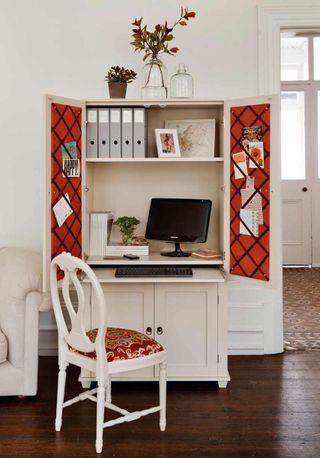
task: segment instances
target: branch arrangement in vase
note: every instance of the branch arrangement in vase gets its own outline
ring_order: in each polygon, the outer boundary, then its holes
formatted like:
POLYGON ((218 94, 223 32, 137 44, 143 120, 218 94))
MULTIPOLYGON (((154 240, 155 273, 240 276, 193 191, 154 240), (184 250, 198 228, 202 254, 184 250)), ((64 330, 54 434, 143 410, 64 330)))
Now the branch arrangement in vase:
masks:
POLYGON ((164 54, 174 55, 180 50, 171 44, 174 38, 173 31, 178 25, 182 26, 186 26, 190 18, 195 18, 196 12, 189 12, 187 8, 181 7, 180 17, 170 28, 166 20, 163 24, 157 24, 152 32, 147 29, 147 24, 143 25, 142 22, 143 18, 137 19, 132 23, 133 27, 133 40, 131 43, 138 52, 144 51, 143 61, 147 61, 142 71, 142 98, 167 98, 167 69, 158 56, 164 54))
POLYGON ((146 23, 143 27, 142 22, 143 18, 137 19, 131 24, 135 27, 132 29, 133 33, 133 40, 131 43, 138 52, 144 51, 145 54, 143 60, 145 61, 149 56, 153 59, 157 59, 159 55, 163 53, 173 55, 179 51, 179 48, 175 47, 170 47, 171 42, 174 38, 172 32, 177 25, 187 26, 187 22, 190 18, 194 18, 196 14, 195 12, 189 12, 187 8, 181 7, 180 18, 169 28, 166 20, 163 24, 157 24, 154 29, 154 31, 148 31, 146 23))

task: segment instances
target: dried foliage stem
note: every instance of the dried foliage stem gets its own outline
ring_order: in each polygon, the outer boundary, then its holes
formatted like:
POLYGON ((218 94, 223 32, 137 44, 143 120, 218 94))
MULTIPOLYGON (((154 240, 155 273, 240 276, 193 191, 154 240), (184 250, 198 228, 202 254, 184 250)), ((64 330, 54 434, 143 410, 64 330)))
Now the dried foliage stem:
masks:
POLYGON ((152 32, 147 30, 147 25, 142 25, 143 18, 135 19, 132 25, 134 26, 133 30, 133 40, 131 43, 134 47, 136 51, 141 52, 142 50, 145 54, 143 60, 145 61, 149 56, 153 59, 157 59, 159 54, 164 53, 171 55, 173 55, 177 53, 179 49, 176 47, 169 47, 170 42, 174 39, 172 32, 177 25, 186 26, 189 19, 195 17, 196 13, 194 12, 189 12, 187 8, 181 8, 180 18, 174 23, 172 27, 168 27, 167 21, 163 24, 157 24, 152 32))

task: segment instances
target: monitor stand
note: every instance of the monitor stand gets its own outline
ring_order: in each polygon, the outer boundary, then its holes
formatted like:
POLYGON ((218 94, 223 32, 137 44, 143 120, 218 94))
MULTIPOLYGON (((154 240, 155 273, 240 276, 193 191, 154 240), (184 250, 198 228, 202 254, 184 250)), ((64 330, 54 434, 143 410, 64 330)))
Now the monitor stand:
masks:
POLYGON ((175 251, 167 252, 161 252, 162 257, 163 256, 174 257, 187 257, 191 256, 191 253, 184 252, 181 250, 180 243, 176 242, 175 243, 175 251))

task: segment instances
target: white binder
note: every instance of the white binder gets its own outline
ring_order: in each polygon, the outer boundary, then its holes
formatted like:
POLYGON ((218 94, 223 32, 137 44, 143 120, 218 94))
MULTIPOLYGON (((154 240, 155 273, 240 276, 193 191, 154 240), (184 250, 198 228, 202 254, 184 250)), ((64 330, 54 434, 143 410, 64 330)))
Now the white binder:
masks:
POLYGON ((87 111, 86 137, 86 158, 98 158, 98 142, 97 113, 97 108, 88 108, 87 111))
POLYGON ((131 108, 122 108, 122 130, 121 134, 122 140, 122 158, 133 158, 133 113, 131 108))
POLYGON ((121 108, 110 108, 110 157, 115 158, 120 158, 121 156, 121 108))
POLYGON ((98 113, 98 154, 99 158, 105 158, 109 157, 109 145, 110 141, 109 124, 109 109, 105 108, 99 108, 98 113))
POLYGON ((145 108, 134 108, 134 118, 133 137, 134 141, 133 152, 133 157, 145 157, 145 108))

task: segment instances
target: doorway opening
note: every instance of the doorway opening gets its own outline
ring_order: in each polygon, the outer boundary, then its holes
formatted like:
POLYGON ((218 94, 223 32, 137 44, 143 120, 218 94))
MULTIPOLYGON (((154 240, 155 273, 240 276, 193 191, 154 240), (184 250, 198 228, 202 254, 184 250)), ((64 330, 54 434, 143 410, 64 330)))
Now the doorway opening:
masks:
POLYGON ((289 350, 299 350, 320 349, 320 207, 319 202, 320 190, 320 33, 315 30, 285 30, 281 30, 281 164, 282 168, 283 266, 283 277, 284 337, 284 349, 289 350))

